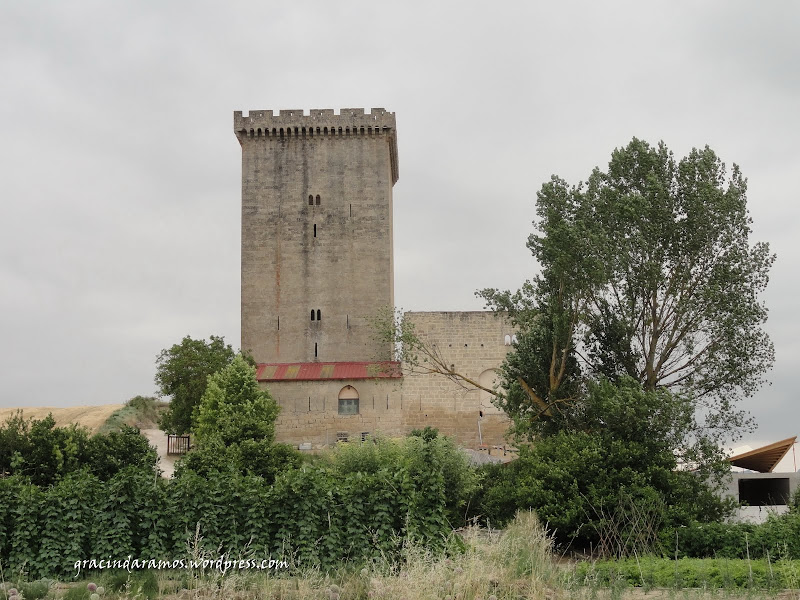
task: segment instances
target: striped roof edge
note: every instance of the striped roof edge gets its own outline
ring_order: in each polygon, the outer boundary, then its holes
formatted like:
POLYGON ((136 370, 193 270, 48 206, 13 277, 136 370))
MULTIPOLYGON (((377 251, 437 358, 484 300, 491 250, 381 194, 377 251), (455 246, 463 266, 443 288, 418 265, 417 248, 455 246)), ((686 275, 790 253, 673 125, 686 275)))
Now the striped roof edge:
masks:
POLYGON ((278 381, 350 380, 368 379, 401 378, 402 374, 399 361, 384 361, 382 362, 326 362, 298 363, 262 363, 257 365, 256 380, 265 382, 278 381))
POLYGON ((797 436, 795 436, 747 452, 730 457, 728 460, 732 465, 758 472, 772 472, 775 467, 788 452, 797 439, 797 436))

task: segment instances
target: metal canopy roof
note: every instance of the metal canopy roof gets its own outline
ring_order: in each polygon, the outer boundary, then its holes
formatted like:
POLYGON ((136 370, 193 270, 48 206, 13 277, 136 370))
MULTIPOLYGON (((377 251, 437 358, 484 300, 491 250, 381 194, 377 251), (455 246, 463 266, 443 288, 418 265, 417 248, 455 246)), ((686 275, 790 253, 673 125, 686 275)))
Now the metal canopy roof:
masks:
POLYGON ((728 461, 735 466, 763 473, 772 472, 775 467, 783 458, 796 441, 798 436, 794 436, 747 452, 730 457, 728 461))
POLYGON ((388 378, 400 378, 402 375, 399 362, 389 361, 385 362, 323 362, 301 363, 263 363, 257 365, 257 380, 266 382, 273 381, 296 381, 369 379, 388 378))

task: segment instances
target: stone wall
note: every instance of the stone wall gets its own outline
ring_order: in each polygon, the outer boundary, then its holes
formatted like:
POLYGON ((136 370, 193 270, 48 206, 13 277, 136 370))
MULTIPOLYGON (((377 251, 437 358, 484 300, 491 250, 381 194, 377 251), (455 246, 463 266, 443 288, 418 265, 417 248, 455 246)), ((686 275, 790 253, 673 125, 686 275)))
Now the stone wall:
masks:
MULTIPOLYGON (((279 441, 296 445, 305 443, 318 447, 335 443, 339 434, 346 434, 350 440, 360 440, 362 434, 375 435, 402 436, 426 426, 434 427, 466 447, 478 447, 481 442, 485 445, 502 445, 510 422, 490 401, 490 394, 456 384, 440 375, 408 374, 401 379, 385 380, 378 379, 301 381, 278 381, 265 384, 282 409, 277 424, 277 437, 279 441), (359 411, 357 415, 339 415, 338 410, 339 393, 349 384, 359 392, 359 411)), ((513 333, 506 320, 486 312, 428 312, 405 314, 413 322, 419 335, 436 347, 462 374, 491 388, 495 368, 499 366, 510 346, 505 345, 505 336, 513 333)))
MULTIPOLYGON (((499 367, 511 346, 506 344, 506 336, 513 336, 513 330, 507 320, 490 312, 407 312, 404 317, 414 324, 416 334, 456 371, 488 388, 493 388, 495 381, 495 369, 499 367)), ((417 407, 414 423, 424 419, 444 433, 455 437, 465 446, 476 447, 480 444, 499 445, 504 443, 504 435, 510 424, 506 416, 491 403, 492 394, 476 389, 468 384, 460 385, 439 374, 408 374, 403 379, 403 395, 406 402, 417 407)))
POLYGON ((342 109, 340 116, 329 110, 312 110, 308 116, 301 110, 283 110, 276 116, 270 111, 252 111, 247 117, 234 113, 234 130, 242 148, 242 224, 241 305, 242 349, 250 351, 258 363, 387 360, 392 349, 374 340, 368 320, 382 308, 393 305, 392 187, 398 176, 394 114, 377 108, 369 115, 361 109, 342 109))

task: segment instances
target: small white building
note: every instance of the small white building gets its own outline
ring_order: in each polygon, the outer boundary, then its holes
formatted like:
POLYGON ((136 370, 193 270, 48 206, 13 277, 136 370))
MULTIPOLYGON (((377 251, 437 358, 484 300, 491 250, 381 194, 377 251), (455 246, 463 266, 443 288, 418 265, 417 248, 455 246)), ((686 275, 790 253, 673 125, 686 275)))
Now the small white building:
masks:
POLYGON ((734 467, 741 469, 730 474, 727 487, 723 493, 736 499, 740 506, 732 520, 740 522, 760 523, 766 521, 770 514, 781 514, 788 511, 788 504, 800 485, 800 472, 773 472, 777 465, 793 447, 797 440, 796 436, 755 449, 737 453, 728 459, 734 467))

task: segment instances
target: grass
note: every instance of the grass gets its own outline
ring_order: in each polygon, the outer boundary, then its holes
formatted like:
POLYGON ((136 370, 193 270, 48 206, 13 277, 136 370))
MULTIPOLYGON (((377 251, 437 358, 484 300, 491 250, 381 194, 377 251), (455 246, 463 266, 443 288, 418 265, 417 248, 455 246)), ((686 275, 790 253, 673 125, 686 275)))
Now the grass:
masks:
MULTIPOLYGON (((336 571, 326 573, 314 568, 296 569, 288 572, 230 571, 224 576, 214 571, 188 571, 100 572, 89 574, 90 579, 66 584, 45 581, 28 583, 13 580, 13 585, 23 593, 23 599, 92 600, 87 584, 101 586, 100 600, 196 600, 218 598, 242 600, 521 600, 531 598, 545 600, 648 600, 659 597, 671 600, 762 599, 800 600, 797 590, 800 561, 765 561, 684 559, 677 561, 652 557, 559 564, 554 560, 551 539, 532 513, 520 513, 504 532, 469 528, 451 541, 447 555, 432 555, 426 548, 407 542, 404 547, 404 560, 396 564, 380 559, 364 565, 344 565, 336 571)), ((6 600, 12 583, 0 584, 0 600, 6 600)), ((194 559, 213 558, 193 555, 194 559)))
POLYGON ((573 585, 598 585, 602 587, 612 587, 619 584, 647 589, 660 588, 718 590, 770 590, 797 589, 800 570, 800 560, 782 560, 774 561, 769 560, 721 559, 681 559, 677 561, 670 559, 654 557, 643 557, 617 560, 604 560, 579 562, 569 574, 573 585))
POLYGON ((145 429, 157 427, 159 418, 162 412, 167 409, 168 404, 151 397, 137 396, 127 401, 123 407, 112 413, 97 431, 102 434, 120 430, 123 425, 145 429))

